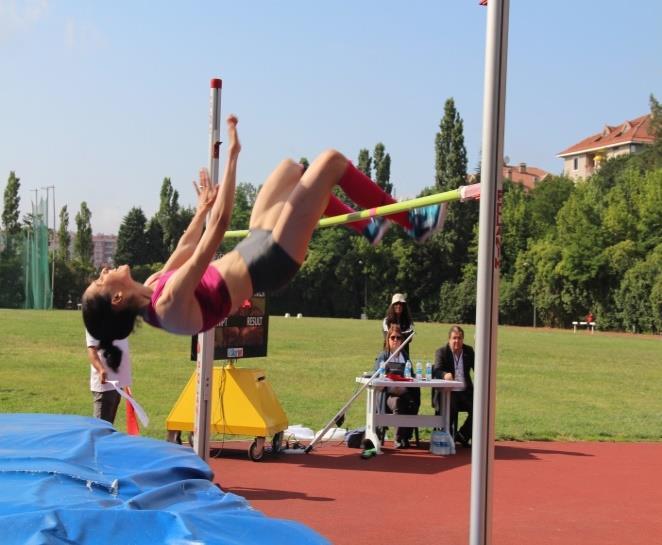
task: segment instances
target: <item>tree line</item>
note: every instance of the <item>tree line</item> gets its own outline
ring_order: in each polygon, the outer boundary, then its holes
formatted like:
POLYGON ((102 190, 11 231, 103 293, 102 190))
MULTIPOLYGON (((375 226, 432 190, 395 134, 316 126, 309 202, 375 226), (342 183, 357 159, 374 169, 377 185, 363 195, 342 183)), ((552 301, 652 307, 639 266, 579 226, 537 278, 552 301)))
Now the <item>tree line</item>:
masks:
MULTIPOLYGON (((643 153, 609 160, 592 177, 576 183, 562 176, 549 176, 530 190, 504 179, 502 218, 502 250, 500 290, 500 322, 504 324, 566 327, 591 311, 602 329, 659 333, 662 327, 662 114, 659 102, 651 95, 652 128, 656 139, 643 153)), ((346 228, 319 229, 314 234, 305 263, 290 285, 270 297, 270 313, 301 312, 305 315, 382 318, 393 292, 405 293, 416 320, 471 323, 475 320, 478 227, 478 202, 452 202, 449 207, 444 229, 422 245, 414 244, 399 227, 391 229, 376 248, 346 228)), ((163 264, 193 215, 193 209, 182 207, 168 177, 161 185, 159 210, 149 220, 138 206, 128 212, 119 228, 115 263, 131 263, 134 278, 141 281, 163 264)), ((79 297, 93 272, 91 214, 84 201, 77 215, 73 255, 69 255, 68 207, 61 209, 55 267, 55 307, 65 307, 70 297, 79 297)), ((435 140, 435 181, 417 196, 452 190, 467 183, 468 168, 462 120, 451 97, 446 102, 435 140)), ((391 157, 381 141, 371 150, 361 148, 356 165, 390 194, 395 190, 390 178, 391 157)), ((18 221, 18 178, 11 172, 6 189, 2 222, 5 235, 15 235, 28 228, 18 221)), ((231 229, 246 229, 258 188, 248 182, 237 185, 231 229)), ((12 268, 11 247, 5 243, 0 268, 0 282, 5 286, 12 268)), ((15 291, 0 289, 0 306, 21 306, 15 291)), ((220 251, 228 252, 237 240, 226 240, 220 251)), ((474 176, 480 181, 480 164, 474 176)))

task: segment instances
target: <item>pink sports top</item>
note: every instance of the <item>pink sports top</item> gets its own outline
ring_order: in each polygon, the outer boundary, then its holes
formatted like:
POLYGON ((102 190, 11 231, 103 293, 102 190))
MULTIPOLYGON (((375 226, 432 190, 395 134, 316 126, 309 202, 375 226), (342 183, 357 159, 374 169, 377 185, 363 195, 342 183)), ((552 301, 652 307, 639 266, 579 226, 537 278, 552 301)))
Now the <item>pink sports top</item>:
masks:
MULTIPOLYGON (((231 307, 231 299, 225 282, 218 270, 212 266, 208 266, 194 292, 195 297, 198 302, 202 314, 203 324, 200 332, 210 329, 216 325, 228 315, 231 307)), ((163 328, 154 309, 165 285, 176 269, 164 273, 159 277, 144 318, 146 322, 158 328, 163 328)))

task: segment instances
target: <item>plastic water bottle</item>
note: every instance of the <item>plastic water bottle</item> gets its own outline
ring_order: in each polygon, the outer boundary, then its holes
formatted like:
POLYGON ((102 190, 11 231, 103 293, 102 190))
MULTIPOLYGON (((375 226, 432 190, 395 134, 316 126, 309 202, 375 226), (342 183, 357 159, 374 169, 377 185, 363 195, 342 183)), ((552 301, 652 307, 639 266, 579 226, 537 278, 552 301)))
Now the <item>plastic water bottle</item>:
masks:
POLYGON ((405 365, 405 373, 404 371, 405 378, 412 378, 412 364, 408 359, 405 365))
POLYGON ((379 367, 379 378, 383 379, 384 377, 385 379, 385 372, 386 370, 385 365, 385 361, 381 361, 379 367))
POLYGON ((430 361, 426 361, 425 376, 425 380, 428 381, 432 380, 432 365, 430 361))
POLYGON ((420 361, 417 361, 416 366, 416 375, 415 375, 417 380, 422 380, 422 366, 420 361))

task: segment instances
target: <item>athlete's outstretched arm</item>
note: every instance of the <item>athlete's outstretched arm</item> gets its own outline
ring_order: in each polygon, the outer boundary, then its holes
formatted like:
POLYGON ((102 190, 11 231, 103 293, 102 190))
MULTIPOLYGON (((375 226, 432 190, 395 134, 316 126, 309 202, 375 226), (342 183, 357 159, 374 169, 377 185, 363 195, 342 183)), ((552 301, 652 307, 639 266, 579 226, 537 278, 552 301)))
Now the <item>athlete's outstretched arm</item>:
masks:
MULTIPOLYGON (((238 157, 241 149, 236 126, 238 121, 236 116, 230 115, 227 120, 229 141, 228 150, 228 155, 223 178, 215 198, 207 224, 207 227, 197 247, 192 259, 203 263, 205 267, 210 263, 222 241, 225 233, 230 223, 234 200, 236 184, 236 174, 238 157)), ((201 179, 205 175, 201 174, 201 179)))
POLYGON ((218 189, 217 187, 212 186, 205 171, 205 175, 200 177, 199 183, 193 182, 194 187, 198 197, 198 201, 195 213, 189 225, 180 238, 177 246, 162 269, 161 273, 178 268, 192 256, 198 243, 199 243, 207 214, 214 203, 218 189))

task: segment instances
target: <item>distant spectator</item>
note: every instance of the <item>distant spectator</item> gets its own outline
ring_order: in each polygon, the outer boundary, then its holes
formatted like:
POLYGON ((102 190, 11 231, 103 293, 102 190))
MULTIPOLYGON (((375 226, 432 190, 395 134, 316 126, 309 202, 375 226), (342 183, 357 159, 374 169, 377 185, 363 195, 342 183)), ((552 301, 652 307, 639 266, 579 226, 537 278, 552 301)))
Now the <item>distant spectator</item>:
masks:
POLYGON ((127 338, 113 341, 113 349, 121 350, 120 364, 113 366, 109 365, 108 361, 113 359, 107 357, 106 351, 99 348, 99 341, 90 335, 86 329, 86 343, 89 361, 91 366, 90 371, 90 387, 93 397, 93 416, 107 421, 113 424, 115 419, 121 396, 107 380, 118 381, 120 389, 131 385, 131 360, 127 338))
MULTIPOLYGON (((404 295, 400 293, 393 294, 391 303, 387 309, 386 316, 383 321, 382 328, 385 338, 390 327, 393 323, 399 326, 402 334, 405 339, 414 331, 414 326, 410 311, 404 295)), ((409 355, 409 350, 411 342, 410 340, 403 349, 407 358, 409 355)))
MULTIPOLYGON (((386 390, 385 408, 387 413, 410 415, 417 415, 420 405, 420 389, 398 386, 396 381, 394 386, 386 390)), ((389 328, 384 344, 384 351, 379 354, 375 361, 375 371, 379 368, 381 363, 386 361, 400 346, 404 338, 398 325, 392 324, 389 328)), ((386 373, 404 376, 404 370, 408 357, 401 351, 387 364, 386 373)), ((408 448, 414 428, 398 427, 395 434, 395 448, 408 448)), ((385 429, 381 429, 379 435, 383 437, 385 429)))
POLYGON ((589 311, 585 318, 585 321, 589 324, 593 323, 595 321, 593 313, 590 311, 589 311))
MULTIPOLYGON (((464 331, 460 326, 454 325, 449 332, 448 343, 436 351, 432 374, 434 379, 457 380, 464 383, 464 389, 460 391, 453 391, 451 395, 451 422, 456 422, 460 411, 468 412, 468 416, 462 426, 458 430, 453 430, 455 439, 465 447, 469 446, 472 435, 473 394, 473 382, 470 374, 474 369, 475 354, 472 347, 464 344, 464 331)), ((432 402, 437 414, 440 414, 440 396, 439 391, 432 389, 432 402)))

